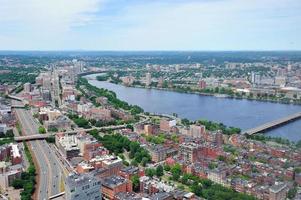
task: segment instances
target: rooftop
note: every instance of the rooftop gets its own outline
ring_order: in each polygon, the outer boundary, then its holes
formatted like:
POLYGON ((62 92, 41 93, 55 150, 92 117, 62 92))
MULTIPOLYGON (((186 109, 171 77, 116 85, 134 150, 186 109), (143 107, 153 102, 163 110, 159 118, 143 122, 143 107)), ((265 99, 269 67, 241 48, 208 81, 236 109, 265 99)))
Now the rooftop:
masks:
POLYGON ((127 180, 122 177, 118 176, 110 176, 112 177, 105 178, 103 179, 102 184, 102 185, 107 187, 112 188, 116 187, 125 183, 127 183, 127 180))

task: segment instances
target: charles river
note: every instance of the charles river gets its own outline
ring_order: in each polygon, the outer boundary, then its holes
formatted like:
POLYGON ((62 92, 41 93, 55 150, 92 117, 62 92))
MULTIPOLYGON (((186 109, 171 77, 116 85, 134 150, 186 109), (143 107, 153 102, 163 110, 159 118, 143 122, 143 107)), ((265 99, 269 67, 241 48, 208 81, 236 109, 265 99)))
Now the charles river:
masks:
MULTIPOLYGON (((131 104, 141 106, 146 112, 159 113, 164 113, 168 114, 177 113, 179 117, 192 120, 205 119, 217 122, 221 122, 229 126, 238 127, 244 130, 284 117, 291 114, 296 113, 301 111, 301 106, 266 102, 225 98, 220 98, 195 94, 180 93, 176 92, 152 89, 148 89, 127 87, 106 82, 101 82, 96 80, 97 74, 91 74, 84 77, 89 79, 89 83, 100 88, 105 88, 115 92, 119 98, 131 104)), ((266 135, 275 136, 286 138, 292 141, 296 141, 301 140, 301 120, 297 120, 286 125, 272 130, 266 133, 266 135)))

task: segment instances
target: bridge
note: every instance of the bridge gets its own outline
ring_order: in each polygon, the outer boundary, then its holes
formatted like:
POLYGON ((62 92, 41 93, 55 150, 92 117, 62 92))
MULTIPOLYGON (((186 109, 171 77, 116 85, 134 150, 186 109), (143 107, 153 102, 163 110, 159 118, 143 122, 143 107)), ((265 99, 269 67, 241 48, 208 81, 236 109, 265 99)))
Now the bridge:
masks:
POLYGON ((11 107, 12 108, 25 108, 25 106, 23 105, 12 104, 11 107))
POLYGON ((264 132, 268 130, 272 129, 290 122, 298 119, 301 118, 301 112, 300 112, 278 119, 261 125, 254 128, 249 129, 245 131, 243 131, 243 134, 247 134, 250 135, 255 134, 260 132, 264 132))
POLYGON ((7 97, 18 101, 23 101, 23 98, 11 95, 7 95, 7 97))
POLYGON ((101 131, 112 130, 116 130, 126 128, 127 125, 119 125, 115 126, 99 127, 95 127, 87 129, 77 129, 69 131, 63 132, 48 133, 44 134, 38 134, 22 136, 18 136, 14 137, 14 140, 17 142, 25 141, 36 140, 45 139, 56 135, 57 134, 75 134, 79 132, 87 132, 91 131, 95 129, 101 131))

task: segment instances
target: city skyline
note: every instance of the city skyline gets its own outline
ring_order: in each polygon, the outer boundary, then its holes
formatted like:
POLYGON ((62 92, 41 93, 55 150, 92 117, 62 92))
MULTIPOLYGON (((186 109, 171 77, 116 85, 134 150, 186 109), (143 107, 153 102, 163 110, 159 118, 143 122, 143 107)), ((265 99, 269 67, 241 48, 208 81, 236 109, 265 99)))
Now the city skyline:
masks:
POLYGON ((278 1, 270 0, 259 1, 219 0, 210 1, 206 0, 197 1, 193 0, 185 1, 180 0, 174 1, 140 1, 80 0, 75 3, 69 0, 57 1, 41 1, 30 0, 24 1, 16 0, 8 1, 4 0, 0 9, 0 36, 1 50, 110 50, 119 51, 132 50, 137 51, 168 50, 201 51, 258 50, 301 50, 301 41, 298 37, 301 33, 301 28, 297 26, 301 19, 300 9, 301 3, 297 0, 282 0, 278 1))

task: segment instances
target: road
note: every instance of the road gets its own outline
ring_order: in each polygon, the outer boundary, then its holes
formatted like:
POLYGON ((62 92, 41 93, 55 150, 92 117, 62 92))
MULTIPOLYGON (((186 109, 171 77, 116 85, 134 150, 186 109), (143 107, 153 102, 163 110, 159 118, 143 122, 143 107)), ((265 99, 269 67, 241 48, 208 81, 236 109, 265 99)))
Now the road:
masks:
MULTIPOLYGON (((60 193, 60 186, 64 170, 65 170, 53 150, 48 143, 44 140, 38 140, 36 141, 30 141, 31 146, 39 166, 39 179, 38 183, 39 183, 37 192, 38 198, 43 200, 48 198, 50 196, 60 193)), ((33 117, 29 111, 24 109, 16 109, 16 113, 20 122, 22 129, 23 135, 31 135, 38 134, 38 128, 39 126, 37 121, 33 117)))

